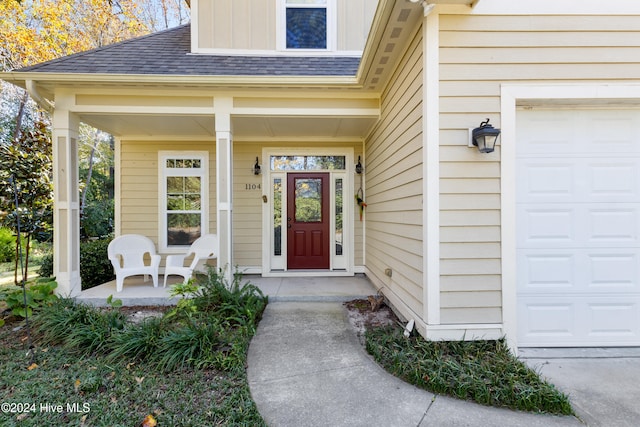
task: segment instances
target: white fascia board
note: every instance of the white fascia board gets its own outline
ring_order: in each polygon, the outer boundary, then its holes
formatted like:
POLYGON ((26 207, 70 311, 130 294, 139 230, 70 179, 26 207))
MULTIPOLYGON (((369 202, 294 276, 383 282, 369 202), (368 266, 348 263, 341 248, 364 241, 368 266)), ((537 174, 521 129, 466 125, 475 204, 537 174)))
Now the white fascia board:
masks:
POLYGON ((452 11, 455 10, 459 13, 498 15, 627 15, 640 14, 640 2, 633 0, 610 0, 606 1, 598 0, 586 0, 574 1, 566 0, 562 1, 554 0, 540 0, 532 1, 510 0, 479 0, 471 9, 465 6, 450 6, 452 11))
POLYGON ((192 55, 196 55, 243 56, 278 57, 289 57, 293 56, 298 57, 349 57, 360 58, 362 55, 362 51, 336 51, 322 50, 306 49, 286 50, 287 51, 266 50, 233 49, 213 48, 199 48, 192 51, 192 55))
POLYGON ((146 85, 157 84, 183 84, 191 86, 196 85, 215 85, 252 86, 259 85, 267 87, 282 87, 317 86, 324 87, 338 86, 359 87, 357 77, 331 76, 218 76, 192 75, 168 75, 108 74, 89 74, 22 72, 6 72, 0 74, 0 79, 15 83, 23 83, 29 79, 35 82, 86 83, 125 83, 146 85))

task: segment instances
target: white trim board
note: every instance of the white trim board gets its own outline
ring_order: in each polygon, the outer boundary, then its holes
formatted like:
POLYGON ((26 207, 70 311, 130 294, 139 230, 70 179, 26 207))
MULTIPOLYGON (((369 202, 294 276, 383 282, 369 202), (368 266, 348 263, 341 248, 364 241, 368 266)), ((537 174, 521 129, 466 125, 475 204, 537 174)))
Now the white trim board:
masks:
POLYGON ((504 15, 624 15, 640 14, 640 2, 632 0, 611 0, 607 1, 595 0, 584 0, 576 1, 564 0, 560 1, 556 0, 543 0, 529 1, 507 0, 478 0, 472 8, 465 6, 447 6, 452 9, 455 8, 460 10, 460 13, 504 15))
POLYGON ((504 332, 507 338, 508 344, 515 352, 517 348, 517 304, 516 281, 516 191, 515 187, 516 179, 515 161, 516 155, 516 112, 518 105, 527 105, 527 100, 541 106, 547 102, 551 107, 562 108, 562 104, 571 105, 577 104, 598 106, 617 102, 632 105, 640 106, 640 84, 502 84, 501 89, 501 238, 502 297, 504 332))

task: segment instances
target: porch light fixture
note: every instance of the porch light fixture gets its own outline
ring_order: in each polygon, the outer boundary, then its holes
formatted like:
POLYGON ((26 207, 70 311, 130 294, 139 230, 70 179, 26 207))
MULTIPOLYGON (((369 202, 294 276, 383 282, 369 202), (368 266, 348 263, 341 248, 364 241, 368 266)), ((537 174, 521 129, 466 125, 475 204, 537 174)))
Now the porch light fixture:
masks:
POLYGON ((260 175, 261 173, 261 168, 259 164, 259 160, 257 156, 256 159, 255 163, 253 167, 253 171, 254 175, 260 175))
POLYGON ((481 122, 480 126, 471 131, 471 141, 472 145, 478 148, 481 153, 490 153, 494 151, 496 142, 501 132, 500 129, 493 128, 493 126, 489 124, 489 118, 485 121, 481 122))
POLYGON ((361 162, 361 158, 362 157, 358 156, 358 161, 356 165, 355 166, 355 170, 357 174, 362 174, 363 170, 363 167, 361 162))

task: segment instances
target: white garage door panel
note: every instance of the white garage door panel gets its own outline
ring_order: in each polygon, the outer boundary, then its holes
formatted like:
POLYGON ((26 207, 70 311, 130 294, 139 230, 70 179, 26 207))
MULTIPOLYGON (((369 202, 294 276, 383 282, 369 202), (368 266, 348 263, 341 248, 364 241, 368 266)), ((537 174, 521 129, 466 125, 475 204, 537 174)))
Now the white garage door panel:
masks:
POLYGON ((600 294, 607 295, 614 292, 633 293, 640 293, 640 264, 637 252, 626 252, 610 249, 605 251, 601 250, 596 252, 583 249, 570 249, 551 251, 543 249, 520 251, 517 257, 517 268, 522 279, 518 284, 518 292, 521 297, 534 296, 539 292, 543 292, 547 294, 564 295, 587 293, 596 297, 600 294))
POLYGON ((638 173, 640 165, 640 158, 635 159, 623 158, 592 159, 586 158, 558 158, 560 154, 556 154, 551 158, 541 158, 541 157, 518 159, 516 168, 518 180, 521 192, 517 192, 517 202, 570 202, 574 203, 589 202, 640 202, 640 189, 638 181, 638 173))
POLYGON ((638 125, 638 111, 634 110, 531 110, 518 112, 518 154, 523 155, 559 153, 575 153, 582 156, 592 154, 602 154, 613 155, 620 153, 638 152, 637 142, 640 137, 640 129, 638 125), (526 116, 525 121, 519 119, 526 116))
POLYGON ((518 338, 520 346, 569 346, 640 345, 640 110, 573 110, 545 111, 527 110, 518 112, 517 171, 517 246, 518 338))
POLYGON ((623 203, 594 205, 590 204, 520 204, 517 209, 518 220, 517 243, 518 247, 536 248, 563 247, 573 248, 590 247, 640 247, 640 204, 627 204, 623 203))
POLYGON ((575 296, 569 297, 541 297, 529 298, 527 304, 519 303, 519 327, 520 345, 553 346, 603 346, 620 345, 620 342, 637 342, 640 338, 640 321, 638 301, 630 301, 624 297, 617 298, 601 297, 596 303, 588 297, 575 296))

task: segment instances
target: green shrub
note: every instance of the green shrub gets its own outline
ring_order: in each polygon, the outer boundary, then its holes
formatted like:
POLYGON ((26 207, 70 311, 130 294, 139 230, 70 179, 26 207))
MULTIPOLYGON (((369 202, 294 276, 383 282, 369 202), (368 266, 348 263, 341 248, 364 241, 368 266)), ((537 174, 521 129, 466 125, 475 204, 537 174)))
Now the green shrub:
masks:
POLYGON ((11 262, 15 260, 16 238, 13 233, 9 228, 2 227, 0 230, 0 262, 11 262))
POLYGON ((11 286, 0 288, 0 301, 4 301, 14 316, 24 317, 32 315, 33 311, 54 303, 58 298, 54 293, 54 289, 58 286, 55 281, 48 278, 41 278, 32 283, 25 285, 25 293, 21 286, 11 286), (26 308, 25 305, 25 298, 26 300, 26 308))
POLYGON ((43 255, 41 259, 41 263, 37 273, 42 277, 53 277, 53 253, 48 253, 43 255))
MULTIPOLYGON (((108 258, 107 248, 111 238, 104 239, 80 242, 80 273, 82 284, 82 291, 113 280, 115 277, 112 266, 108 258)), ((43 256, 41 265, 38 271, 39 275, 43 277, 49 277, 53 276, 53 254, 48 254, 43 256)))
POLYGON ((108 258, 107 248, 112 238, 104 239, 82 242, 80 246, 80 273, 82 284, 82 289, 85 290, 113 280, 115 277, 111 263, 108 258))
POLYGON ((268 302, 268 299, 257 286, 247 283, 242 284, 242 275, 238 273, 234 274, 232 283, 228 284, 222 271, 214 268, 209 268, 208 275, 197 275, 196 282, 199 287, 194 296, 194 302, 200 311, 210 311, 220 318, 234 325, 251 327, 257 325, 268 302))

